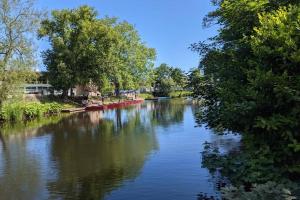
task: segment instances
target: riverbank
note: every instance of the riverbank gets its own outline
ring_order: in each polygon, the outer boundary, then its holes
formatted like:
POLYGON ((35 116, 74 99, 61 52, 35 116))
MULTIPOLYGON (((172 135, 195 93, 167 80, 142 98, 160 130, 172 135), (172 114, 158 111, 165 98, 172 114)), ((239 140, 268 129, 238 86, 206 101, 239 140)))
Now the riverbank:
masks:
POLYGON ((184 90, 182 91, 173 91, 168 94, 169 95, 161 96, 156 96, 151 93, 142 93, 138 95, 139 97, 144 99, 147 100, 151 100, 161 97, 178 98, 182 98, 192 96, 192 92, 190 91, 184 90))
POLYGON ((135 104, 142 103, 145 99, 139 99, 131 100, 125 99, 121 100, 121 99, 114 100, 109 100, 104 103, 97 101, 92 101, 90 105, 82 106, 74 102, 68 100, 68 103, 61 101, 54 101, 42 102, 36 101, 30 102, 26 101, 10 102, 5 103, 0 110, 0 123, 11 122, 28 121, 32 120, 51 116, 59 114, 63 112, 69 113, 78 112, 82 112, 94 110, 102 110, 118 108, 124 107, 135 104))
MULTIPOLYGON (((135 104, 142 103, 146 99, 156 99, 153 95, 149 93, 139 94, 137 99, 123 99, 115 97, 112 97, 105 99, 104 104, 101 100, 93 99, 89 100, 88 105, 82 105, 77 102, 69 100, 51 99, 46 99, 38 101, 28 101, 24 100, 16 101, 5 102, 0 110, 0 123, 12 122, 27 121, 38 119, 60 114, 61 113, 67 113, 82 112, 94 110, 104 110, 109 109, 120 108, 128 106, 135 104)), ((173 92, 170 98, 181 98, 189 94, 185 91, 180 92, 173 92)))
POLYGON ((46 117, 59 114, 63 109, 70 108, 75 106, 75 104, 71 103, 67 103, 55 101, 49 102, 42 102, 34 101, 30 102, 26 101, 19 101, 15 102, 5 102, 0 110, 0 120, 2 123, 5 122, 14 122, 32 120, 38 118, 46 117))
POLYGON ((93 105, 88 105, 85 109, 85 111, 103 110, 111 109, 120 108, 136 104, 142 103, 145 100, 141 99, 136 99, 132 100, 128 100, 117 102, 112 103, 108 104, 100 105, 95 104, 93 105))
POLYGON ((191 91, 187 91, 186 90, 182 91, 175 91, 171 92, 169 96, 172 98, 179 98, 192 96, 192 92, 191 91))
POLYGON ((0 193, 1 199, 40 199, 49 199, 53 198, 62 199, 77 199, 81 197, 88 199, 101 199, 104 195, 106 200, 125 199, 142 199, 146 197, 150 199, 171 199, 175 200, 188 199, 197 199, 199 193, 204 192, 210 196, 216 196, 214 186, 211 182, 211 177, 207 169, 200 167, 201 158, 198 153, 203 151, 202 144, 213 135, 211 131, 194 127, 195 123, 192 119, 194 115, 192 107, 179 100, 175 100, 154 102, 148 101, 142 106, 130 106, 123 109, 117 109, 104 112, 84 112, 58 117, 49 117, 29 122, 24 126, 20 123, 16 123, 12 126, 7 125, 3 131, 3 139, 0 143, 0 174, 2 178, 0 182, 0 193), (33 183, 38 179, 40 184, 32 184, 25 190, 29 183, 33 183), (86 188, 85 186, 94 188, 91 190, 86 188))
POLYGON ((133 100, 126 100, 115 102, 111 102, 103 104, 102 103, 102 102, 97 103, 95 102, 86 106, 82 107, 74 108, 67 108, 62 110, 62 112, 68 113, 81 112, 89 111, 104 110, 110 109, 121 108, 132 105, 141 103, 145 100, 143 99, 135 99, 133 100))

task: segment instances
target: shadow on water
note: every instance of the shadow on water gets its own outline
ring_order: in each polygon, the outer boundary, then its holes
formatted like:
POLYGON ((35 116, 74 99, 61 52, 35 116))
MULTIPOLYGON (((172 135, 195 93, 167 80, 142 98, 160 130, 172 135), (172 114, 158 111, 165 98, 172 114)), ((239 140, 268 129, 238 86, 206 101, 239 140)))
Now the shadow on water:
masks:
POLYGON ((0 131, 0 140, 2 147, 3 151, 6 151, 6 143, 3 135, 1 129, 0 131))
POLYGON ((155 132, 157 126, 165 127, 182 122, 185 107, 182 103, 175 106, 167 102, 156 103, 152 102, 124 109, 84 113, 80 113, 48 122, 42 127, 39 123, 36 127, 22 128, 18 125, 16 129, 12 127, 5 130, 5 134, 0 134, 3 149, 0 153, 0 199, 104 199, 111 191, 121 187, 125 180, 133 180, 138 177, 150 153, 159 148, 155 132))

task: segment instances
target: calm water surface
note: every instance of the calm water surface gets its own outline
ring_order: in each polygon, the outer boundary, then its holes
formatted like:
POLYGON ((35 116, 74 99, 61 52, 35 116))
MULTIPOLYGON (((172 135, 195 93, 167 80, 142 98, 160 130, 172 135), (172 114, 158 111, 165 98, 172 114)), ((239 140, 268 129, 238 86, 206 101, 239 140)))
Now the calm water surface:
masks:
MULTIPOLYGON (((76 199, 137 200, 151 199, 156 200, 197 199, 200 193, 206 193, 210 195, 216 195, 216 189, 213 179, 206 168, 201 168, 201 154, 204 142, 222 142, 223 138, 216 136, 204 128, 195 128, 193 107, 180 101, 162 101, 158 102, 150 102, 124 109, 84 113, 80 113, 59 119, 49 119, 44 122, 37 123, 25 128, 19 126, 3 129, 0 145, 0 200, 76 199)), ((224 149, 229 148, 224 141, 224 149)))

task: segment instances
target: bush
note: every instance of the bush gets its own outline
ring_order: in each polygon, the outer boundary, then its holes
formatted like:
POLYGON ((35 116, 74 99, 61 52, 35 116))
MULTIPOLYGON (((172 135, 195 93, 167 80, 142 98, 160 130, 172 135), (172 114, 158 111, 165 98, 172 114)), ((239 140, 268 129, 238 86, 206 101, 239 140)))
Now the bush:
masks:
POLYGON ((140 98, 145 99, 150 99, 155 97, 150 93, 142 93, 138 95, 140 98))
POLYGON ((291 191, 284 186, 285 185, 274 183, 276 182, 268 182, 264 184, 255 185, 252 189, 252 190, 248 192, 242 187, 237 188, 232 186, 222 189, 222 196, 224 199, 233 200, 247 200, 251 199, 260 200, 270 199, 277 200, 291 200, 296 199, 296 197, 292 195, 291 191))
POLYGON ((5 103, 1 109, 0 115, 0 119, 6 121, 15 121, 28 120, 36 118, 39 118, 43 116, 55 114, 60 113, 62 109, 61 105, 57 103, 49 103, 29 102, 18 102, 14 103, 5 103))
POLYGON ((300 7, 299 1, 279 1, 224 0, 222 1, 215 1, 217 8, 207 16, 205 21, 208 25, 215 20, 221 27, 218 35, 208 42, 201 42, 191 47, 201 54, 200 66, 204 76, 194 88, 194 93, 202 97, 204 104, 199 111, 198 121, 215 129, 240 133, 242 137, 242 156, 227 156, 224 160, 232 166, 236 165, 241 173, 234 172, 232 167, 227 167, 236 179, 245 182, 260 183, 268 179, 274 182, 278 174, 294 181, 300 182, 300 125, 299 121, 300 111, 300 72, 299 68, 300 62, 300 34, 299 29, 300 7), (280 172, 271 174, 266 176, 267 171, 280 172))
POLYGON ((22 119, 22 113, 21 104, 4 104, 1 110, 1 116, 0 118, 5 121, 21 121, 22 119))
MULTIPOLYGON (((247 150, 241 151, 246 146, 242 145, 242 148, 235 148, 225 153, 221 153, 216 145, 211 143, 206 142, 204 145, 204 150, 202 153, 202 167, 207 168, 216 179, 217 183, 225 183, 221 188, 222 195, 222 199, 242 199, 258 199, 256 200, 265 199, 296 199, 292 196, 297 194, 299 186, 297 182, 290 180, 284 170, 274 165, 276 157, 269 158, 272 153, 269 148, 261 149, 257 149, 255 145, 251 150, 247 146, 247 150), (226 185, 230 184, 230 186, 226 185)), ((245 143, 245 138, 241 141, 245 143)))
POLYGON ((170 93, 170 97, 173 98, 187 97, 192 95, 192 92, 188 91, 174 91, 170 93))

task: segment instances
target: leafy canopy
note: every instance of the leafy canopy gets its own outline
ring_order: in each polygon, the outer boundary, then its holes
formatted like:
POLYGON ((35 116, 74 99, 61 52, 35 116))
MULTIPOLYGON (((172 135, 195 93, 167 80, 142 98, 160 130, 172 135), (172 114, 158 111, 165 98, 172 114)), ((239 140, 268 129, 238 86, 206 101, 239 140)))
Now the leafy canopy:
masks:
MULTIPOLYGON (((299 155, 300 145, 300 125, 299 121, 300 111, 300 72, 299 68, 300 60, 299 53, 300 23, 300 1, 285 0, 221 0, 214 2, 217 7, 215 11, 208 14, 204 21, 205 26, 214 23, 221 24, 219 34, 208 41, 192 45, 193 49, 201 54, 200 68, 204 73, 204 78, 199 80, 198 86, 204 85, 201 90, 194 89, 194 93, 201 96, 206 104, 199 112, 199 118, 213 128, 220 131, 227 130, 242 133, 243 148, 247 157, 241 166, 247 166, 256 163, 263 164, 265 159, 272 161, 272 165, 281 177, 298 177, 300 173, 300 159, 299 155), (267 152, 264 158, 257 157, 256 152, 267 152)), ((247 172, 247 177, 241 178, 247 182, 246 178, 252 177, 251 182, 263 182, 258 178, 260 174, 272 181, 274 176, 266 176, 263 169, 255 168, 247 172)))
POLYGON ((178 90, 182 91, 182 90, 186 89, 187 84, 188 80, 186 75, 184 71, 179 68, 175 68, 168 65, 164 63, 162 63, 159 67, 155 68, 154 73, 154 81, 155 95, 160 96, 169 96, 172 91, 178 90))
POLYGON ((0 108, 3 101, 7 100, 8 96, 11 94, 15 94, 20 85, 32 76, 32 70, 36 63, 35 60, 34 41, 35 32, 40 20, 41 12, 35 9, 33 0, 0 0, 0 108))
POLYGON ((115 18, 110 18, 106 17, 101 19, 97 18, 97 13, 94 8, 87 6, 82 6, 76 9, 71 9, 56 10, 52 12, 52 18, 43 21, 39 33, 40 38, 48 38, 52 47, 43 53, 44 62, 50 75, 50 81, 53 86, 58 89, 67 90, 77 85, 86 85, 91 82, 97 86, 101 91, 107 91, 114 88, 118 89, 134 89, 143 83, 147 83, 148 75, 151 70, 155 56, 155 50, 146 46, 141 40, 138 33, 132 25, 126 22, 120 22, 115 18))

